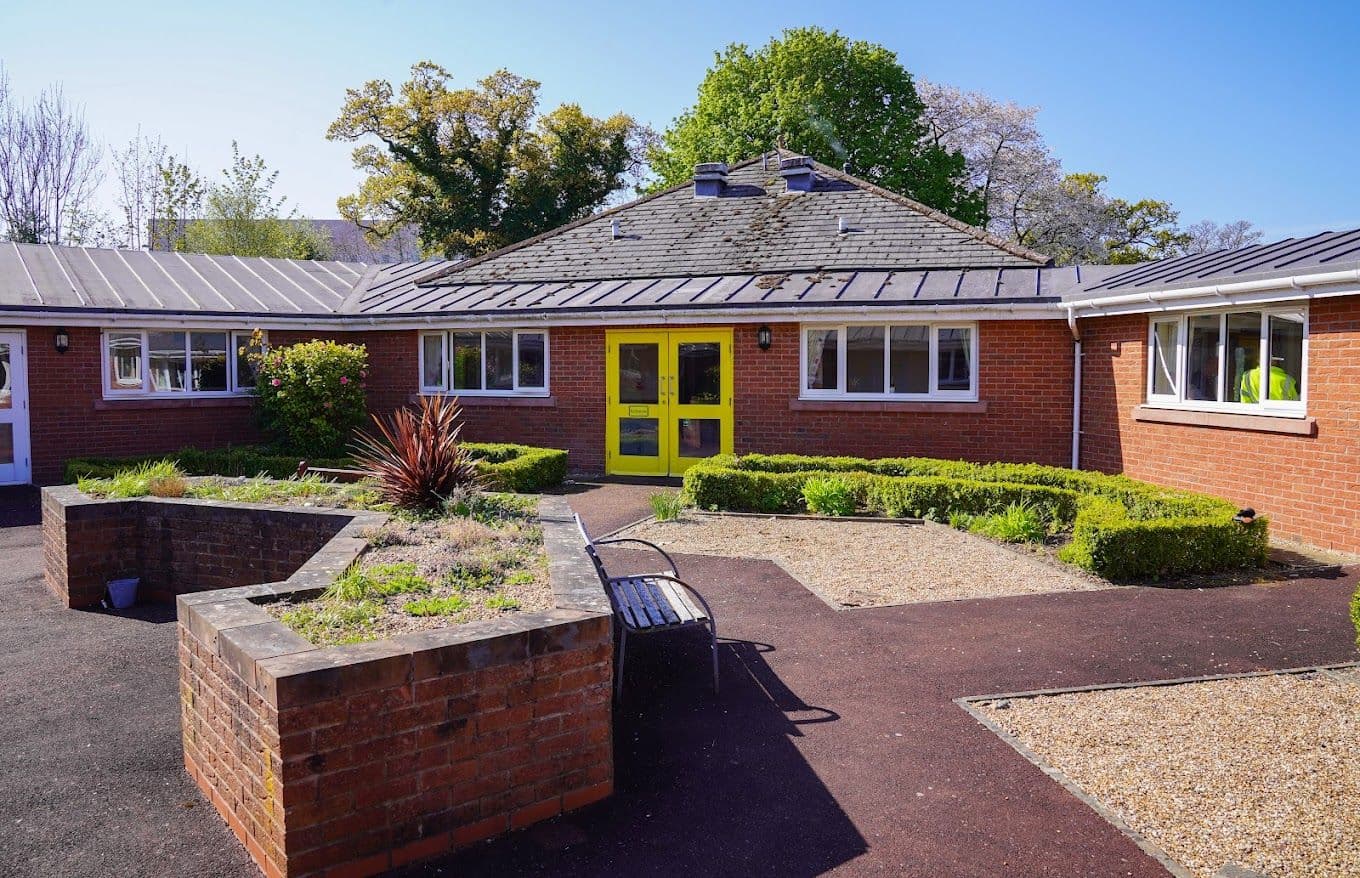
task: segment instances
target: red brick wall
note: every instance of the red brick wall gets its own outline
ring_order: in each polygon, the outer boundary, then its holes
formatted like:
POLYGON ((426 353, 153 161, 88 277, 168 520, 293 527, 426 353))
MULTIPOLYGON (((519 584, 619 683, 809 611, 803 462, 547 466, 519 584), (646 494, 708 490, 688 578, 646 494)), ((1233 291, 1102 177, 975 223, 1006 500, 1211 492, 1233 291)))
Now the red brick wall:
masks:
POLYGON ((1271 516, 1273 530, 1323 547, 1360 552, 1360 404, 1360 297, 1315 300, 1310 307, 1308 381, 1308 414, 1317 420, 1316 436, 1287 435, 1246 430, 1133 421, 1132 411, 1145 397, 1147 315, 1135 315, 1081 320, 1084 343, 1082 467, 1124 473, 1139 479, 1216 494, 1271 516))
MULTIPOLYGON (((774 324, 772 349, 762 352, 755 346, 754 326, 735 327, 735 427, 737 451, 855 454, 869 456, 912 454, 986 460, 1029 460, 1066 465, 1070 448, 1071 342, 1063 322, 1051 321, 996 321, 980 323, 980 390, 986 413, 948 411, 874 412, 861 405, 842 411, 792 411, 789 404, 798 394, 800 342, 797 323, 774 324)), ((71 351, 59 357, 45 341, 48 329, 30 331, 30 379, 35 481, 43 485, 59 480, 67 457, 168 452, 185 446, 214 447, 260 441, 252 411, 243 400, 102 401, 100 331, 90 328, 72 330, 71 351)), ((568 449, 573 472, 599 473, 603 468, 605 417, 605 328, 571 327, 550 330, 551 406, 508 404, 501 400, 464 400, 464 438, 475 441, 506 441, 568 449)), ((367 387, 371 411, 384 412, 408 403, 418 384, 417 334, 414 330, 329 333, 272 331, 276 345, 320 336, 364 343, 369 349, 370 371, 367 387)))
POLYGON ((871 457, 914 455, 988 461, 1001 460, 1070 465, 1072 375, 1072 338, 1063 320, 1034 321, 989 321, 979 323, 979 399, 987 405, 985 413, 946 411, 869 411, 864 404, 844 404, 833 410, 790 411, 790 400, 797 398, 800 379, 800 336, 798 323, 772 324, 773 344, 767 352, 755 346, 755 327, 737 326, 735 333, 735 440, 737 452, 841 454, 871 457))

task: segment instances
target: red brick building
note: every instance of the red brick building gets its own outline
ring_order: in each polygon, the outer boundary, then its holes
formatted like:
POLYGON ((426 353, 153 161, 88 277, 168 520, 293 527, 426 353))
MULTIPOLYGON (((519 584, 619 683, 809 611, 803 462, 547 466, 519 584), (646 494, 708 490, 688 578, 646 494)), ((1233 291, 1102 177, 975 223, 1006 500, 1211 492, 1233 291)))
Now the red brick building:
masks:
POLYGON ((474 260, 371 265, 11 245, 0 246, 0 482, 54 482, 71 456, 132 454, 257 441, 248 368, 233 351, 257 327, 276 345, 314 336, 361 341, 370 352, 369 403, 374 412, 391 410, 426 392, 460 396, 469 437, 566 447, 576 472, 673 476, 704 456, 722 451, 934 456, 1076 465, 1217 493, 1273 515, 1278 530, 1322 545, 1360 551, 1360 492, 1356 484, 1357 377, 1348 358, 1360 331, 1360 233, 1337 234, 1138 266, 1054 267, 1035 254, 820 164, 770 156, 736 166, 700 165, 694 181, 474 260))

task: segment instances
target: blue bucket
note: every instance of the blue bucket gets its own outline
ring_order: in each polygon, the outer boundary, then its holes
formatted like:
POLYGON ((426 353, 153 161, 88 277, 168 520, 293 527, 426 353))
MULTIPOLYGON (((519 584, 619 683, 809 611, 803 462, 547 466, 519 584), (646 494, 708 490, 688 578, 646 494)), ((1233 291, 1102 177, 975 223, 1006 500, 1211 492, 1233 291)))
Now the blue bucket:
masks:
POLYGON ((127 609, 134 605, 136 601, 137 591, 140 580, 139 578, 114 579, 108 582, 108 589, 111 603, 115 609, 127 609))

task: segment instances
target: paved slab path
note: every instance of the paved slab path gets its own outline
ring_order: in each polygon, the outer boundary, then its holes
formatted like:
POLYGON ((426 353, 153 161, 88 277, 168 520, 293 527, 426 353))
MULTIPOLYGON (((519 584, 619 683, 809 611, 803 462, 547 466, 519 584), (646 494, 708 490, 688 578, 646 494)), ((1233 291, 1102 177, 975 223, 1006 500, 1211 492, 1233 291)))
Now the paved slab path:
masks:
MULTIPOLYGON (((701 643, 680 637, 640 638, 630 650, 626 697, 617 726, 618 793, 609 801, 402 875, 690 875, 1137 876, 1166 874, 1127 839, 971 719, 950 700, 961 695, 1307 665, 1356 657, 1345 606, 1357 576, 1199 592, 1136 588, 834 612, 772 563, 686 556, 683 572, 709 596, 721 625, 724 692, 715 700, 706 687, 701 643)), ((161 612, 139 620, 59 610, 41 589, 37 529, 20 527, 0 534, 0 864, 17 875, 144 875, 255 875, 256 871, 180 770, 172 624, 161 612)), ((600 533, 645 516, 647 488, 611 485, 576 494, 571 501, 600 533)))

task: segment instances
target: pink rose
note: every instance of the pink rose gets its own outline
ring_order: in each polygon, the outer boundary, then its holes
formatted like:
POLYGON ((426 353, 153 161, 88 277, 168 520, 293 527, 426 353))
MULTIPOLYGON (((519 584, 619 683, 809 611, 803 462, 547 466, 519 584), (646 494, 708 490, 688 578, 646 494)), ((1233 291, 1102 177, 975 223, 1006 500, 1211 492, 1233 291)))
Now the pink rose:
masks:
POLYGON ((364 370, 360 372, 360 377, 361 379, 365 379, 369 376, 366 370, 364 370))
POLYGON ((342 376, 340 379, 340 383, 343 385, 348 385, 349 381, 348 377, 342 376))
POLYGON ((272 386, 277 387, 281 385, 281 379, 277 378, 273 378, 271 382, 272 386))

